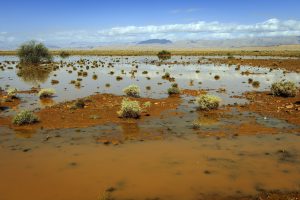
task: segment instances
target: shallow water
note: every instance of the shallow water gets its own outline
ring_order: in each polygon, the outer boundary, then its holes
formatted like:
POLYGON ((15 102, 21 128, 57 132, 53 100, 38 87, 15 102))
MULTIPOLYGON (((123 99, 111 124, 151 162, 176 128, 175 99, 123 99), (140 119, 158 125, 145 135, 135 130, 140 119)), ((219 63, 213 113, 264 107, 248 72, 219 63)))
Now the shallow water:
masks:
MULTIPOLYGON (((182 95, 182 104, 175 110, 162 113, 160 117, 122 124, 108 124, 86 128, 79 128, 54 130, 16 131, 0 126, 0 199, 10 200, 21 199, 71 199, 97 199, 106 194, 117 199, 198 199, 208 196, 252 195, 262 190, 300 190, 300 163, 299 126, 274 118, 269 118, 250 112, 243 112, 233 109, 227 112, 213 113, 209 115, 196 111, 196 105, 191 101, 196 98, 182 95), (193 121, 201 125, 198 130, 192 127, 193 121), (111 145, 103 145, 103 140, 111 141, 111 145), (240 127, 245 127, 242 136, 240 136, 240 127), (269 131, 274 131, 275 135, 268 135, 269 131), (113 141, 117 141, 117 145, 113 145, 113 141)), ((231 97, 251 90, 262 91, 268 90, 272 82, 285 78, 296 82, 300 82, 300 76, 296 73, 285 73, 281 70, 275 70, 246 66, 241 66, 238 71, 234 65, 197 64, 200 57, 195 56, 185 57, 173 56, 171 61, 179 64, 158 64, 157 58, 149 56, 126 57, 94 56, 72 56, 64 59, 54 57, 60 67, 56 70, 32 70, 19 72, 15 64, 5 64, 5 69, 0 72, 1 88, 15 87, 19 90, 28 90, 32 87, 53 88, 57 91, 55 98, 45 101, 40 101, 36 94, 18 94, 22 101, 20 107, 2 112, 1 116, 12 115, 18 110, 25 108, 38 109, 60 102, 90 95, 96 92, 123 95, 122 89, 131 83, 141 86, 142 97, 161 98, 167 97, 167 90, 173 82, 161 78, 165 72, 169 72, 181 89, 203 89, 222 98, 222 104, 245 103, 247 100, 231 97), (78 78, 77 72, 81 69, 89 74, 85 77, 79 76, 82 80, 80 89, 69 82, 78 78), (260 86, 255 88, 247 82, 249 78, 260 82, 260 86), (99 67, 92 68, 92 61, 102 62, 99 67), (129 72, 139 66, 133 78, 129 72), (85 64, 76 63, 81 59, 86 59, 85 64), (51 85, 53 79, 58 80, 59 84, 51 85), (116 81, 118 75, 122 76, 124 80, 116 81), (218 92, 219 88, 225 88, 226 92, 218 92), (241 75, 246 71, 253 73, 249 75, 241 75), (98 76, 96 80, 92 79, 93 73, 98 76), (219 75, 221 79, 215 80, 214 75, 219 75), (150 86, 152 90, 147 90, 145 86, 150 86), (73 67, 78 68, 74 72, 73 67), (59 64, 62 59, 63 65, 59 64), (109 74, 113 70, 113 75, 109 74), (109 83, 110 87, 105 86, 109 83)), ((0 56, 0 61, 3 65, 5 60, 18 61, 15 56, 0 56)))
MULTIPOLYGON (((282 79, 286 79, 299 82, 300 78, 297 73, 285 73, 281 70, 274 70, 270 72, 268 69, 248 66, 241 66, 240 70, 235 70, 235 65, 229 66, 225 65, 217 66, 213 64, 198 64, 197 62, 201 57, 196 56, 188 57, 173 56, 171 62, 176 61, 184 64, 164 64, 157 66, 158 61, 156 57, 146 56, 116 57, 108 56, 73 56, 63 59, 55 56, 55 61, 59 63, 62 60, 63 64, 56 64, 61 67, 57 71, 41 70, 37 70, 21 71, 15 68, 15 64, 6 64, 6 67, 13 67, 13 69, 6 69, 0 72, 1 88, 14 87, 20 90, 29 90, 31 87, 54 88, 58 94, 53 99, 53 103, 55 103, 87 96, 96 92, 105 93, 110 93, 118 95, 123 95, 122 89, 128 85, 135 84, 141 87, 141 93, 143 97, 162 98, 167 96, 167 89, 171 86, 172 82, 161 78, 167 72, 173 77, 181 89, 190 89, 197 90, 199 89, 210 90, 210 92, 219 96, 223 99, 223 104, 244 103, 244 100, 230 97, 236 95, 240 95, 244 92, 253 90, 260 91, 266 90, 270 87, 271 83, 282 79), (257 89, 247 82, 249 78, 260 82, 260 86, 257 89), (77 80, 78 77, 82 79, 80 88, 70 84, 71 80, 77 80), (86 77, 78 76, 77 73, 80 69, 89 73, 86 77), (137 72, 133 77, 129 72, 137 68, 134 66, 138 66, 137 72), (86 59, 85 65, 76 63, 81 59, 86 59), (97 61, 100 66, 93 68, 92 61, 97 61), (248 75, 241 75, 241 72, 248 71, 254 74, 248 75), (221 88, 226 88, 226 93, 216 92, 221 88), (58 80, 59 84, 52 85, 50 80, 58 80), (121 76, 123 80, 116 81, 116 76, 121 76), (97 75, 97 80, 93 79, 93 74, 97 75), (214 78, 216 75, 220 77, 218 81, 214 78), (151 91, 145 88, 150 85, 151 91), (142 74, 147 70, 148 74, 142 74), (108 66, 110 62, 113 66, 108 66), (76 70, 71 69, 76 66, 76 70), (114 74, 109 74, 112 70, 114 74), (85 69, 88 65, 89 69, 85 69)), ((39 102, 35 95, 21 94, 24 99, 28 98, 30 102, 34 101, 36 107, 43 106, 43 102, 39 102)), ((17 61, 17 58, 13 56, 0 56, 0 62, 6 61, 17 61)))

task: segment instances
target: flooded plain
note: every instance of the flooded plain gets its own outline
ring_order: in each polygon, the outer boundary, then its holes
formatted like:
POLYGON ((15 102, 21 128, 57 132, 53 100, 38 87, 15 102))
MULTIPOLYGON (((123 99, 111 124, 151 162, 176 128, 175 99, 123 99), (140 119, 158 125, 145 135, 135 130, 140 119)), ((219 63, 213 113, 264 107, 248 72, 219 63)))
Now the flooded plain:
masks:
MULTIPOLYGON (((55 57, 55 64, 36 67, 19 67, 17 56, 0 56, 0 80, 2 89, 17 88, 20 103, 10 107, 5 107, 0 113, 0 199, 62 199, 66 200, 80 199, 221 199, 230 196, 234 199, 256 194, 263 191, 279 190, 284 191, 300 191, 300 125, 283 119, 265 115, 249 110, 242 110, 235 106, 249 103, 249 99, 242 97, 245 92, 269 92, 271 83, 284 79, 296 82, 299 86, 300 78, 299 73, 286 71, 282 69, 273 69, 243 65, 216 64, 208 61, 213 57, 185 56, 174 56, 169 60, 162 62, 153 56, 72 56, 65 58, 55 57), (47 110, 57 105, 63 105, 50 114, 54 118, 60 115, 59 111, 67 102, 93 95, 104 95, 109 94, 115 95, 106 97, 110 104, 102 104, 108 107, 101 113, 92 104, 87 106, 94 112, 83 112, 66 111, 60 121, 70 121, 75 117, 72 126, 54 127, 46 126, 57 121, 49 116, 33 128, 15 128, 7 122, 16 112, 25 108, 47 115, 47 110), (150 99, 164 109, 143 115, 141 119, 133 120, 118 119, 109 121, 111 115, 110 101, 124 96, 122 89, 131 84, 137 84, 141 89, 141 98, 150 99), (220 109, 212 112, 198 111, 194 99, 199 93, 207 93, 219 96, 222 100, 220 109), (35 92, 41 88, 55 88, 56 94, 52 99, 40 100, 35 92), (169 96, 167 90, 173 83, 177 83, 182 92, 180 96, 169 96), (172 106, 162 106, 171 102, 172 106), (90 119, 82 121, 81 117, 90 119)), ((118 106, 117 100, 113 106, 118 106)))

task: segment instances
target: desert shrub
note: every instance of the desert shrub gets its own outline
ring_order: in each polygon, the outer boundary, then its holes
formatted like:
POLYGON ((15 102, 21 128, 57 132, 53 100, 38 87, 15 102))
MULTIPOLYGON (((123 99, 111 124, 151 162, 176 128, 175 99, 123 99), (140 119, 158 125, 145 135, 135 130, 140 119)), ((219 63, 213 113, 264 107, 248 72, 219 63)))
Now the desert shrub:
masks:
POLYGON ((162 77, 162 79, 166 79, 170 78, 170 73, 166 72, 162 77))
POLYGON ((15 88, 9 88, 9 90, 8 88, 6 92, 8 97, 11 98, 17 98, 17 89, 15 88))
POLYGON ((52 59, 52 57, 49 52, 47 48, 41 43, 36 43, 35 41, 31 41, 21 45, 17 53, 21 63, 30 64, 38 64, 45 61, 50 62, 52 59))
POLYGON ((158 52, 157 57, 158 55, 158 58, 162 60, 166 60, 171 58, 171 52, 165 50, 161 50, 163 51, 158 52))
POLYGON ((52 96, 56 93, 54 89, 50 88, 44 88, 46 89, 41 89, 38 94, 39 98, 47 98, 52 96))
POLYGON ((203 110, 209 110, 218 108, 221 100, 219 97, 212 95, 202 95, 198 97, 197 97, 196 101, 198 104, 198 109, 203 110))
POLYGON ((142 110, 138 101, 132 101, 126 98, 125 97, 122 101, 121 105, 121 109, 118 111, 118 115, 121 117, 126 118, 139 118, 141 114, 142 110))
POLYGON ((123 88, 123 92, 128 96, 133 97, 139 97, 140 95, 140 90, 139 86, 135 85, 130 85, 124 89, 123 88))
POLYGON ((276 96, 291 97, 293 97, 297 95, 298 91, 298 89, 295 83, 290 81, 280 81, 272 84, 271 89, 272 94, 276 96))
POLYGON ((177 87, 173 87, 173 86, 168 89, 168 94, 170 95, 175 94, 179 94, 180 93, 180 89, 177 87))
POLYGON ((253 80, 252 85, 254 88, 258 88, 260 86, 260 82, 258 81, 254 81, 253 80))
POLYGON ((13 124, 17 125, 21 126, 19 125, 31 124, 39 121, 38 117, 32 113, 33 112, 26 110, 24 110, 20 112, 13 118, 13 124))
POLYGON ((70 56, 70 53, 66 51, 61 51, 59 55, 61 58, 65 58, 70 56))
POLYGON ((74 109, 78 109, 83 108, 85 107, 85 103, 83 99, 79 99, 77 100, 76 100, 73 106, 74 109))

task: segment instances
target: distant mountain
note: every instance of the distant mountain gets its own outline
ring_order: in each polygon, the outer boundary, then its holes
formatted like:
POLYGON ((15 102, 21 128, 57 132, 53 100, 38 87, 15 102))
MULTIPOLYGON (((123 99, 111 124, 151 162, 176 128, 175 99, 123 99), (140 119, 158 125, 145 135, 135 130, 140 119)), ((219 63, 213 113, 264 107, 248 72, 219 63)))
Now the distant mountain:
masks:
POLYGON ((137 43, 139 44, 172 44, 172 41, 165 39, 150 39, 148 40, 143 41, 137 43))
POLYGON ((263 37, 243 38, 229 39, 207 40, 201 40, 203 39, 195 40, 184 40, 173 43, 174 46, 184 47, 197 48, 233 48, 246 47, 267 46, 289 45, 293 45, 300 44, 300 36, 280 36, 276 37, 263 37))

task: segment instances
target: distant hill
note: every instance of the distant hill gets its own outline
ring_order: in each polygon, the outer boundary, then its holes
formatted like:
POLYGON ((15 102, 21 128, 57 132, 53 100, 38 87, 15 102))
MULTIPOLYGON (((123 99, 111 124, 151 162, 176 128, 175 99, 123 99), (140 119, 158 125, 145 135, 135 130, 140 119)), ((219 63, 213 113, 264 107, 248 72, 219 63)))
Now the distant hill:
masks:
POLYGON ((150 39, 148 40, 143 41, 137 43, 139 44, 172 44, 172 41, 165 39, 150 39))
POLYGON ((229 39, 207 40, 184 40, 173 43, 174 46, 182 47, 199 48, 235 48, 246 47, 267 46, 289 45, 295 45, 300 44, 300 36, 278 36, 276 37, 263 37, 243 38, 229 39))

